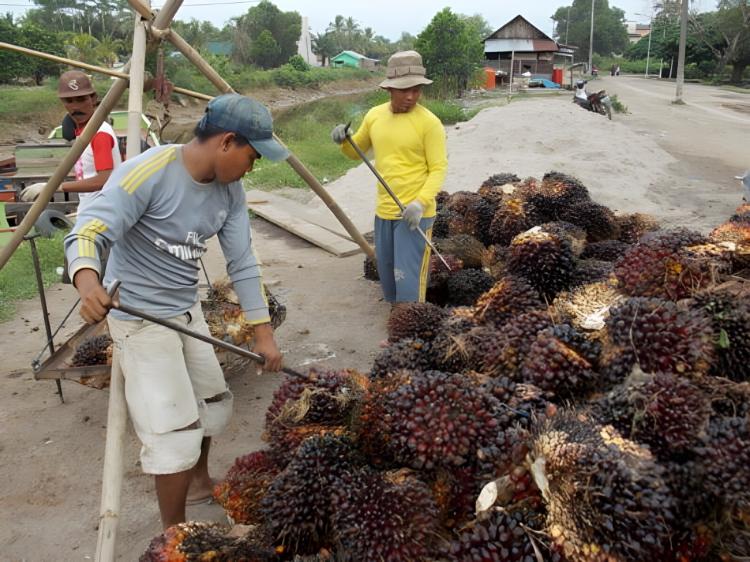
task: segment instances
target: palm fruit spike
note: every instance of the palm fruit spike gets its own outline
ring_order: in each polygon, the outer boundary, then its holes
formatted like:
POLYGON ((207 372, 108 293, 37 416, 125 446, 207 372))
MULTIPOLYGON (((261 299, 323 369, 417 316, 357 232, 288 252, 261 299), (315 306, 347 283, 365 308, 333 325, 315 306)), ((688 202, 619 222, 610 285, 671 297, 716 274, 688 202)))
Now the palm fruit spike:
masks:
POLYGON ((449 561, 458 562, 535 562, 542 559, 551 562, 563 561, 563 557, 558 553, 548 551, 545 547, 545 543, 537 537, 543 534, 544 514, 530 508, 519 506, 514 506, 508 509, 494 508, 461 530, 450 545, 449 561))
POLYGON ((463 234, 445 239, 435 240, 435 244, 438 250, 443 254, 451 254, 463 262, 465 268, 482 268, 482 259, 485 249, 485 245, 476 238, 470 235, 463 234))
POLYGON ((696 305, 705 311, 710 315, 717 360, 712 366, 711 374, 728 378, 735 381, 750 381, 750 321, 750 298, 746 295, 733 295, 727 292, 715 292, 700 293, 695 298, 696 305))
POLYGON ((493 286, 495 279, 488 273, 479 269, 466 269, 451 273, 447 280, 447 303, 452 306, 470 306, 474 304, 480 296, 493 286))
POLYGON ((223 480, 215 486, 213 493, 215 499, 222 506, 229 517, 237 524, 257 525, 263 522, 259 512, 262 499, 271 483, 281 470, 266 451, 260 451, 237 458, 223 480))
POLYGON ((270 444, 268 453, 274 464, 281 470, 290 462, 303 442, 310 438, 328 436, 344 437, 348 435, 346 426, 315 424, 288 426, 281 423, 274 423, 264 433, 262 438, 270 444))
POLYGON ((546 298, 551 299, 560 291, 568 288, 575 266, 573 251, 569 242, 553 234, 547 233, 537 227, 514 238, 510 246, 511 250, 508 262, 508 269, 510 273, 522 276, 546 298))
POLYGON ((372 281, 379 281, 379 275, 377 269, 377 263, 374 257, 366 256, 365 258, 363 267, 365 279, 372 281))
POLYGON ((329 546, 333 541, 331 522, 334 505, 332 501, 334 492, 351 483, 352 475, 358 468, 357 458, 350 440, 328 435, 321 437, 312 437, 303 442, 288 465, 273 482, 262 501, 262 513, 275 543, 282 546, 291 554, 316 554, 323 546, 329 546))
POLYGON ((504 375, 514 378, 518 378, 518 370, 539 332, 552 326, 552 319, 547 311, 539 309, 520 314, 510 319, 499 327, 499 337, 483 346, 484 357, 480 360, 482 372, 492 377, 496 377, 504 375))
POLYGON ((145 553, 139 558, 140 562, 181 562, 209 560, 213 562, 269 562, 276 559, 274 551, 253 545, 251 540, 227 536, 229 529, 214 523, 191 522, 178 524, 168 528, 160 535, 153 539, 145 553))
POLYGON ((390 374, 400 370, 411 370, 422 371, 434 368, 434 360, 432 356, 430 343, 417 339, 402 339, 382 350, 374 360, 370 375, 374 378, 386 377, 390 374))
POLYGON ((590 284, 603 283, 610 283, 612 279, 614 268, 614 264, 611 262, 593 259, 586 259, 577 261, 569 283, 571 291, 590 284))
POLYGON ((631 245, 619 240, 605 240, 587 244, 581 256, 581 259, 596 259, 610 262, 614 262, 621 258, 631 245))
POLYGON ((699 450, 702 467, 705 474, 704 485, 713 496, 721 499, 729 505, 742 508, 746 513, 750 506, 750 425, 747 417, 719 418, 711 422, 703 443, 699 450))
POLYGON ((477 388, 466 376, 430 371, 422 373, 412 373, 398 384, 367 395, 363 409, 365 416, 360 441, 364 440, 370 449, 384 451, 400 465, 418 469, 430 469, 441 467, 461 466, 475 457, 480 442, 489 440, 498 425, 492 414, 497 405, 494 399, 477 388))
POLYGON ((556 311, 563 317, 568 319, 575 327, 585 330, 598 330, 602 329, 611 307, 624 298, 618 291, 608 284, 603 282, 598 282, 581 286, 570 292, 561 293, 555 300, 553 304, 556 311))
POLYGON ((622 291, 631 296, 657 297, 678 300, 685 298, 711 283, 714 278, 711 257, 707 260, 700 256, 694 256, 686 253, 685 248, 703 243, 705 239, 699 234, 683 229, 669 231, 660 231, 645 235, 640 242, 632 247, 616 262, 614 272, 622 291))
POLYGON ((493 285, 491 289, 478 298, 475 308, 475 318, 477 322, 497 327, 501 327, 511 319, 521 314, 543 308, 543 303, 538 292, 524 278, 517 276, 506 276, 493 285))
POLYGON ((570 243, 573 252, 576 257, 580 256, 586 245, 587 235, 586 230, 572 223, 561 220, 550 222, 538 225, 543 231, 554 235, 566 240, 570 243))
POLYGON ((532 205, 526 201, 520 196, 507 196, 498 204, 491 222, 489 226, 488 237, 488 241, 495 244, 508 245, 514 237, 534 226, 539 219, 532 205))
POLYGON ((108 334, 86 338, 82 343, 77 346, 71 361, 71 366, 76 367, 103 365, 107 365, 110 357, 108 350, 112 344, 112 340, 108 334))
POLYGON ((536 430, 529 455, 532 474, 543 495, 547 508, 547 531, 570 562, 597 562, 613 560, 653 561, 666 559, 666 553, 670 547, 669 537, 673 518, 673 500, 663 477, 663 469, 655 462, 648 449, 623 438, 610 426, 600 426, 584 415, 569 411, 562 411, 544 421, 536 430))
POLYGON ((640 372, 630 376, 626 382, 612 390, 602 401, 603 422, 612 424, 626 437, 649 445, 656 454, 665 458, 684 452, 699 442, 699 438, 706 430, 711 412, 709 399, 705 392, 687 378, 669 373, 651 375, 640 372))
POLYGON ((433 546, 440 532, 435 503, 427 486, 405 470, 384 474, 367 470, 357 475, 351 488, 335 490, 333 502, 334 506, 333 526, 337 544, 337 552, 341 553, 340 560, 352 562, 362 560, 429 562, 435 559, 433 546))
POLYGON ((469 358, 469 349, 465 334, 476 326, 472 317, 459 314, 455 312, 463 309, 454 309, 452 313, 445 319, 431 345, 432 358, 436 369, 446 372, 455 373, 461 372, 467 369, 469 358))
POLYGON ((410 339, 414 338, 429 341, 433 339, 437 332, 437 328, 445 317, 446 313, 442 308, 430 303, 398 303, 392 310, 388 322, 388 331, 389 341, 393 343, 403 339, 410 339))
POLYGON ((660 227, 656 218, 640 213, 634 213, 632 214, 618 215, 615 219, 618 225, 619 235, 619 240, 629 244, 634 244, 638 242, 642 236, 649 232, 658 231, 660 227))
POLYGON ((575 397, 592 391, 598 386, 599 378, 595 370, 598 354, 596 346, 587 341, 568 326, 563 325, 545 329, 538 333, 526 356, 520 370, 520 376, 523 381, 563 397, 575 397))
POLYGON ((538 213, 545 218, 543 222, 558 220, 562 212, 567 208, 590 200, 587 188, 576 179, 570 176, 555 172, 551 172, 545 175, 541 183, 533 184, 521 188, 520 192, 524 194, 525 200, 532 204, 538 213))
POLYGON ((515 184, 521 181, 519 177, 515 174, 509 173, 499 173, 491 176, 486 180, 482 184, 479 190, 481 194, 482 188, 491 187, 501 187, 508 184, 515 184))
POLYGON ((572 223, 586 230, 588 242, 594 242, 613 239, 619 235, 618 226, 614 213, 609 208, 591 201, 587 201, 565 208, 560 214, 560 219, 572 223))
POLYGON ((661 372, 678 373, 707 373, 713 360, 714 354, 710 321, 702 311, 688 309, 671 302, 659 299, 631 298, 624 301, 611 310, 610 315, 606 322, 609 336, 613 344, 632 350, 643 371, 651 373, 661 372))

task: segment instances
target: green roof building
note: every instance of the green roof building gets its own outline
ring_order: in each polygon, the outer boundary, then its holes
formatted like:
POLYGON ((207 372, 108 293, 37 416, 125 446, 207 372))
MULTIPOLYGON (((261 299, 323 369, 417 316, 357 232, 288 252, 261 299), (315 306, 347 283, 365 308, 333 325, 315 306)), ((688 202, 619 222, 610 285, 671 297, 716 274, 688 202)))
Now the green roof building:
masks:
POLYGON ((373 69, 379 61, 375 59, 372 59, 353 51, 345 50, 331 59, 331 67, 345 67, 358 68, 373 69))

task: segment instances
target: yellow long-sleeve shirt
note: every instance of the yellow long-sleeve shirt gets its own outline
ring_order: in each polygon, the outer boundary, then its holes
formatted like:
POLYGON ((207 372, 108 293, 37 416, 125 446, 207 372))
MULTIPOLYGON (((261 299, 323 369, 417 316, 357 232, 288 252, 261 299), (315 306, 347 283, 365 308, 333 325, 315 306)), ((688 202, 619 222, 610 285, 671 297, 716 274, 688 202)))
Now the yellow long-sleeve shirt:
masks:
MULTIPOLYGON (((420 201, 424 209, 424 218, 435 217, 436 209, 435 197, 442 187, 447 169, 446 134, 443 125, 435 115, 419 104, 407 113, 393 113, 389 102, 373 108, 367 113, 360 128, 352 137, 364 153, 373 147, 376 168, 405 207, 414 200, 420 201)), ((389 220, 398 219, 401 213, 397 205, 378 181, 376 213, 378 217, 389 220)), ((343 142, 341 151, 351 159, 359 159, 358 155, 348 142, 343 142)))

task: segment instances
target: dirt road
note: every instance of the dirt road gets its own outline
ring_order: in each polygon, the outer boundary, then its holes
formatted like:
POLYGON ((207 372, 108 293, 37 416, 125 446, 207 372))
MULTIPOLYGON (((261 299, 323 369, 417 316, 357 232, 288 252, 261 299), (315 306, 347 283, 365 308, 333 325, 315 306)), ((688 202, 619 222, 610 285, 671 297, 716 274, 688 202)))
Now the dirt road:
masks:
MULTIPOLYGON (((730 177, 745 166, 747 115, 712 104, 718 99, 743 105, 748 98, 714 90, 686 91, 689 106, 671 107, 667 86, 628 77, 598 81, 630 107, 631 115, 616 115, 612 122, 573 106, 567 96, 527 100, 485 110, 469 122, 448 129, 450 168, 446 189, 476 189, 488 175, 504 171, 539 176, 553 168, 580 176, 597 200, 618 209, 651 211, 669 222, 707 229, 726 218, 739 201, 739 189, 730 177)), ((105 427, 107 394, 65 382, 66 404, 60 404, 51 382, 34 382, 28 365, 43 343, 43 327, 37 301, 21 303, 15 320, 0 325, 3 399, 0 421, 0 558, 13 561, 88 560, 94 555, 105 427)), ((361 278, 362 256, 337 259, 261 221, 255 221, 257 249, 265 264, 266 280, 288 308, 287 320, 277 333, 289 365, 302 370, 307 366, 367 368, 385 332, 387 306, 379 300, 379 288, 361 278)), ((214 475, 221 476, 236 456, 263 446, 260 437, 265 409, 280 377, 246 375, 229 380, 236 397, 236 413, 227 434, 215 440, 211 464, 214 475)), ((121 560, 135 560, 160 527, 151 478, 139 473, 137 443, 131 431, 127 437, 123 506, 118 550, 121 560)), ((371 197, 373 180, 361 166, 329 186, 344 201, 371 197)), ((57 286, 48 291, 53 321, 61 319, 76 296, 71 286, 57 286)), ((221 520, 221 510, 212 505, 189 509, 189 518, 221 520)), ((207 263, 212 276, 220 275, 222 264, 217 246, 213 246, 207 263)))

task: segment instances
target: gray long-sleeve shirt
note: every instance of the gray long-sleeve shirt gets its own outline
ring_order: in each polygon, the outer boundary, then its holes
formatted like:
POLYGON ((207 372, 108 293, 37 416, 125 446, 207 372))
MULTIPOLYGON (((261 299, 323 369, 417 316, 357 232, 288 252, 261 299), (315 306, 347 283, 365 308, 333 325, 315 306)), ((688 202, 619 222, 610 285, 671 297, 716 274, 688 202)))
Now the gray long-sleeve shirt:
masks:
MULTIPOLYGON (((227 270, 248 321, 256 324, 270 321, 258 260, 252 249, 249 216, 241 183, 198 182, 187 172, 182 159, 182 145, 167 145, 154 148, 126 162, 115 170, 102 191, 98 192, 77 219, 75 227, 65 239, 65 248, 71 280, 79 269, 89 268, 101 273, 101 251, 111 246, 104 283, 117 279, 121 280, 120 299, 122 303, 163 318, 171 318, 185 313, 198 299, 199 258, 207 251, 206 240, 217 234, 227 263, 227 270)), ((126 319, 132 317, 113 310, 112 315, 126 319)))

